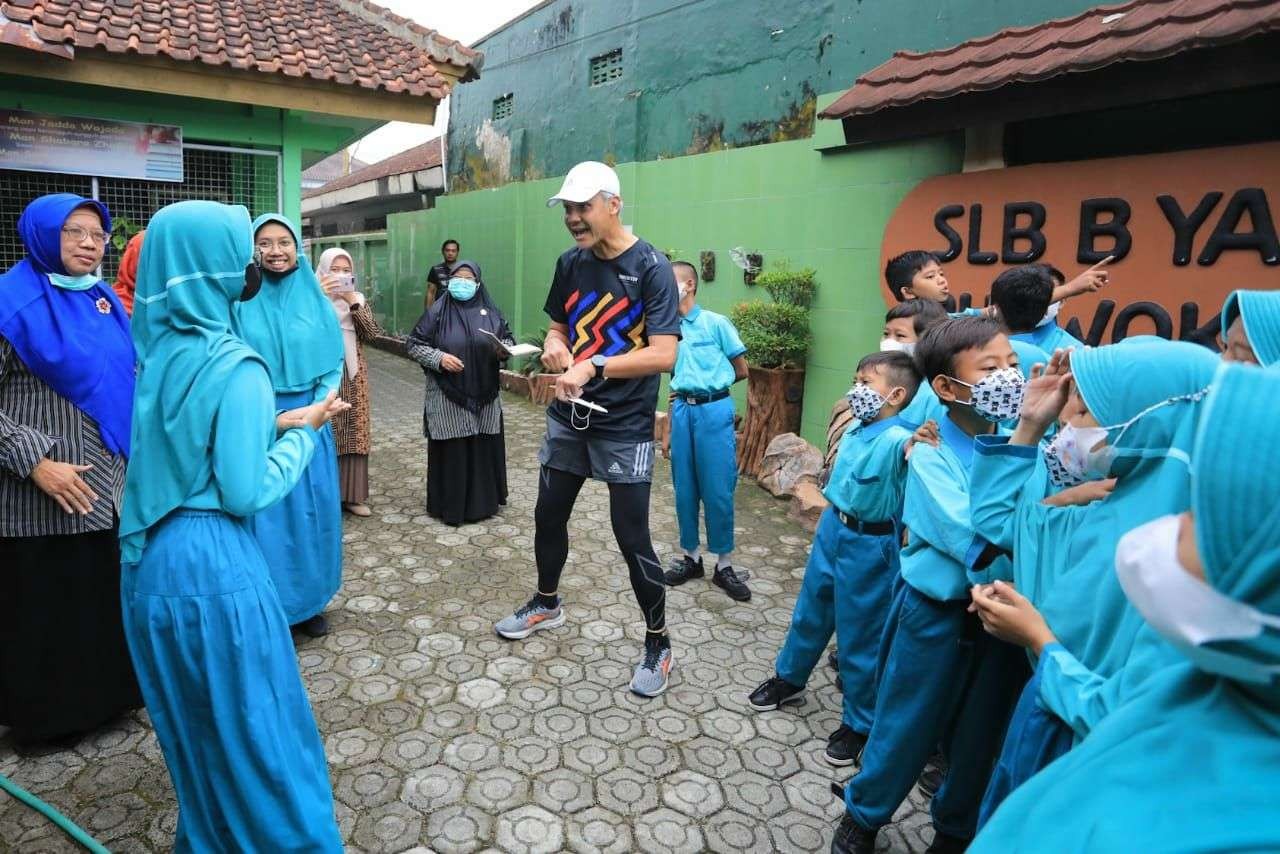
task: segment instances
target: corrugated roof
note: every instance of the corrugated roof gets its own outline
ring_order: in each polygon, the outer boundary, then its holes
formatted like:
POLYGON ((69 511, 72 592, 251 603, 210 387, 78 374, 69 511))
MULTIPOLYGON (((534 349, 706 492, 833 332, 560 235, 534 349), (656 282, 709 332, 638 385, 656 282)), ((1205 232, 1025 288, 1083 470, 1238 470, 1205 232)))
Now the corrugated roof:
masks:
POLYGON ((303 198, 309 198, 364 183, 396 175, 413 173, 442 165, 445 137, 441 136, 342 177, 303 193, 303 198))
POLYGON ((348 163, 345 158, 346 153, 345 148, 317 162, 302 172, 303 181, 318 182, 317 186, 326 182, 332 181, 365 168, 370 164, 352 157, 348 163))
POLYGON ((1280 0, 1135 0, 1120 5, 1100 6, 1068 19, 1053 20, 1029 27, 1011 28, 941 50, 920 53, 899 50, 892 58, 859 78, 847 92, 819 114, 824 118, 844 119, 927 100, 938 100, 970 92, 994 90, 1009 84, 1044 80, 1068 73, 1090 71, 1119 62, 1160 59, 1187 50, 1223 45, 1280 29, 1280 0))
POLYGON ((476 76, 483 59, 477 51, 364 0, 313 0, 303 3, 268 0, 222 0, 216 3, 193 0, 8 0, 0 3, 0 15, 30 30, 29 42, 66 50, 99 50, 118 55, 161 56, 178 62, 195 62, 237 70, 317 80, 345 86, 441 99, 448 94, 449 80, 438 72, 437 63, 465 68, 465 80, 476 76))

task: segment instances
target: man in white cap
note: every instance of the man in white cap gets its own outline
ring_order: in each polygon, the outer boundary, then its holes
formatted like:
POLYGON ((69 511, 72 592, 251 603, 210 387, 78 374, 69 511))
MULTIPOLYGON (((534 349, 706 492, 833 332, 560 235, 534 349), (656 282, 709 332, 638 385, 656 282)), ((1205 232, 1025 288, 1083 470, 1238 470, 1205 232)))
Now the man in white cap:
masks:
POLYGON ((575 165, 547 206, 562 204, 565 223, 576 245, 559 257, 545 309, 551 321, 541 360, 549 371, 563 372, 556 382, 556 399, 548 409, 547 430, 539 455, 541 466, 534 547, 539 583, 533 598, 495 626, 499 636, 521 640, 537 630, 561 626, 566 621, 557 587, 568 553, 568 521, 581 486, 588 477, 608 483, 612 527, 646 623, 645 649, 630 686, 639 696, 654 697, 666 690, 673 659, 665 624, 664 576, 652 546, 648 525, 655 413, 660 374, 674 368, 680 328, 676 282, 668 259, 647 242, 632 235, 620 222, 623 203, 617 174, 606 164, 590 161, 575 165))

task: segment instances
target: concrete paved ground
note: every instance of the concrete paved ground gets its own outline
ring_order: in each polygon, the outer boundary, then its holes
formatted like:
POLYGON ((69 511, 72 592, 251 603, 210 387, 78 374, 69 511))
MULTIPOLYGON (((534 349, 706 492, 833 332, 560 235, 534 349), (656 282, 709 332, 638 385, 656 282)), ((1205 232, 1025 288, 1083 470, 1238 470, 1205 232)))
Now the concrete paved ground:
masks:
MULTIPOLYGON (((531 551, 537 451, 544 414, 519 398, 505 397, 510 506, 489 522, 453 530, 424 515, 425 440, 421 438, 421 372, 417 366, 379 351, 369 351, 376 441, 371 461, 373 517, 345 517, 346 582, 329 609, 332 633, 321 640, 298 639, 299 659, 327 750, 343 838, 351 851, 524 852, 826 851, 841 809, 828 786, 849 776, 821 761, 825 738, 838 724, 838 698, 825 663, 816 670, 805 705, 759 716, 743 707, 744 694, 770 674, 803 573, 810 536, 785 517, 786 505, 747 482, 738 487, 737 564, 751 573, 752 602, 738 605, 704 580, 670 592, 667 612, 677 656, 672 688, 654 701, 635 697, 625 689, 641 648, 643 626, 610 531, 606 488, 588 483, 571 522, 571 554, 562 584, 569 620, 565 627, 512 644, 493 635, 492 624, 526 599, 536 582, 531 551)), ((0 735, 0 772, 54 805, 115 851, 165 851, 171 844, 177 811, 165 767, 145 714, 138 713, 67 748, 20 754, 0 735)), ((42 817, 0 794, 0 851, 38 852, 78 850, 42 817)), ((923 851, 932 833, 920 794, 916 792, 881 838, 884 851, 923 851)), ((667 465, 659 457, 650 518, 656 546, 665 564, 674 546, 673 496, 667 465)))

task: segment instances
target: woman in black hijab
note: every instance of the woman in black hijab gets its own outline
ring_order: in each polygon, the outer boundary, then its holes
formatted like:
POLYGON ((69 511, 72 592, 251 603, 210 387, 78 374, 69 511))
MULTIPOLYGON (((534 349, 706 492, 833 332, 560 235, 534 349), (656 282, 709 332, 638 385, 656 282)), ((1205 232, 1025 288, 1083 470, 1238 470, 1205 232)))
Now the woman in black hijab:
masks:
POLYGON ((507 496, 505 453, 499 386, 500 351, 492 335, 509 345, 515 343, 504 317, 483 286, 479 264, 461 259, 451 267, 447 288, 420 319, 407 340, 407 353, 422 365, 426 376, 424 433, 428 440, 427 513, 451 526, 480 521, 495 515, 507 496))

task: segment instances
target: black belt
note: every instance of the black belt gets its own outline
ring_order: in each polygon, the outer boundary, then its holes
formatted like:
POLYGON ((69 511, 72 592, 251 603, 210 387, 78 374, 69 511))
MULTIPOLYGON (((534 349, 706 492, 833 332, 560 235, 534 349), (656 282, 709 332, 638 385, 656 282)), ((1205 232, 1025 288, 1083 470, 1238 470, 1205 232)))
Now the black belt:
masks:
POLYGON ((697 393, 692 393, 674 392, 675 399, 682 401, 688 405, 699 405, 714 402, 728 397, 730 393, 728 389, 724 389, 717 391, 703 394, 697 393))
POLYGON ((864 522, 837 509, 833 508, 839 520, 850 530, 860 533, 877 536, 895 533, 896 527, 892 521, 870 522, 864 522))

